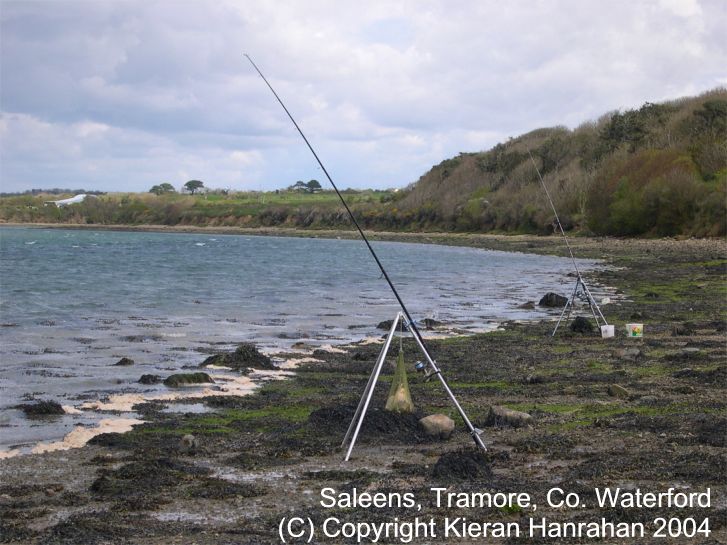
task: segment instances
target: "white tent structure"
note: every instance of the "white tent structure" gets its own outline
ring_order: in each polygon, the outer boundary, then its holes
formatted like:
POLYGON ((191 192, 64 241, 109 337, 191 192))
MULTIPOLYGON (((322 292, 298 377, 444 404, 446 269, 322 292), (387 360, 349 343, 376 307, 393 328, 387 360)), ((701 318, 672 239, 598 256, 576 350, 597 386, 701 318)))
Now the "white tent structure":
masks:
POLYGON ((70 198, 54 201, 45 201, 45 206, 52 204, 56 205, 57 207, 61 207, 77 203, 83 202, 90 195, 84 194, 79 194, 70 198))

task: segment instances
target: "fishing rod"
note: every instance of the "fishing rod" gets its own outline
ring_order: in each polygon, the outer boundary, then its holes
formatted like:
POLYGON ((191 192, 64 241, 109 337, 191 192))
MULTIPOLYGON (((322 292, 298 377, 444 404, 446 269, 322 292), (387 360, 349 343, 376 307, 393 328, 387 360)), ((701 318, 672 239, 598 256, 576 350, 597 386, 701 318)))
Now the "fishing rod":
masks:
POLYGON ((481 431, 474 427, 455 397, 433 358, 431 357, 420 332, 387 272, 347 203, 304 133, 280 97, 258 67, 246 52, 245 56, 270 90, 293 124, 324 173, 337 195, 372 256, 400 306, 406 319, 406 325, 412 333, 414 339, 425 356, 432 371, 432 375, 436 374, 446 392, 452 401, 478 447, 484 450, 487 450, 480 436, 481 431))
POLYGON ((609 325, 583 279, 575 258, 567 236, 566 236, 553 201, 538 167, 529 148, 527 148, 528 154, 554 214, 557 225, 567 248, 577 276, 577 280, 576 287, 571 298, 561 314, 560 318, 551 336, 554 336, 562 319, 566 309, 570 304, 572 307, 572 302, 577 292, 579 284, 583 287, 597 325, 600 325, 596 310, 605 324, 609 325))

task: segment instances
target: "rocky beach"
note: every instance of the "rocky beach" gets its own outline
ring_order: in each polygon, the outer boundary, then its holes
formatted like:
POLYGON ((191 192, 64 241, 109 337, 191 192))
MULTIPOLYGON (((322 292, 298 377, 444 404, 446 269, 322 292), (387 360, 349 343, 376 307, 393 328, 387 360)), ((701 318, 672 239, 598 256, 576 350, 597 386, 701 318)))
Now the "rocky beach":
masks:
MULTIPOLYGON (((727 395, 727 282, 727 244, 721 240, 636 240, 575 238, 571 242, 577 257, 603 260, 607 266, 589 273, 586 279, 615 289, 619 298, 602 309, 616 330, 615 338, 603 339, 595 332, 572 331, 568 323, 552 338, 552 320, 505 322, 494 332, 430 340, 428 346, 462 406, 482 434, 488 452, 478 451, 438 382, 424 380, 412 370, 419 353, 410 338, 402 340, 416 413, 400 415, 383 410, 394 367, 386 365, 350 462, 343 462, 341 443, 380 349, 378 343, 350 344, 337 351, 316 350, 302 361, 299 354, 276 354, 276 361, 297 361, 284 380, 267 380, 249 396, 209 395, 174 399, 181 411, 169 412, 156 400, 133 406, 143 421, 127 432, 98 434, 84 447, 0 460, 0 542, 52 544, 280 543, 285 523, 298 516, 315 530, 311 543, 355 543, 358 537, 347 530, 389 526, 391 532, 376 543, 407 543, 403 530, 395 536, 392 524, 417 519, 437 522, 435 531, 414 543, 472 543, 472 529, 459 531, 464 521, 490 523, 486 543, 624 543, 727 543, 727 395), (600 504, 602 489, 627 491, 709 493, 708 505, 665 503, 658 507, 600 504), (542 536, 527 529, 542 518, 562 526, 604 520, 623 529, 623 534, 575 537, 553 530, 542 536), (477 505, 465 498, 480 494, 528 494, 538 505, 536 513, 523 503, 477 505), (434 413, 451 417, 456 425, 452 435, 428 432, 418 420, 434 413), (349 500, 362 494, 386 496, 381 507, 353 506, 349 500), (554 488, 581 498, 579 506, 558 505, 554 488), (625 323, 644 323, 644 338, 626 338, 625 323), (445 489, 459 496, 455 505, 437 500, 432 489, 445 489), (662 537, 658 532, 661 518, 681 528, 662 537), (625 532, 641 524, 648 533, 637 541, 625 532), (409 494, 415 506, 391 500, 409 494)), ((551 237, 430 234, 388 235, 394 239, 564 256, 561 240, 551 237)), ((278 372, 279 367, 247 348, 201 360, 193 371, 199 381, 216 366, 231 368, 241 379, 278 372)), ((309 537, 290 538, 287 542, 307 542, 309 537)))

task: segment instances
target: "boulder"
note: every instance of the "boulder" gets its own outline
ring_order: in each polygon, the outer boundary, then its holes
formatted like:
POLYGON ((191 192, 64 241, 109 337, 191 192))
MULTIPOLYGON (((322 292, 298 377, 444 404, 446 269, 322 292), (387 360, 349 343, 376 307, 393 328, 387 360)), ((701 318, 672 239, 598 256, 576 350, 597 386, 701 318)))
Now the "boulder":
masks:
POLYGON ((618 349, 613 352, 614 356, 619 358, 628 360, 635 361, 640 358, 643 354, 641 350, 637 348, 633 347, 632 348, 622 349, 618 349))
POLYGON ((518 306, 517 308, 527 310, 534 310, 535 308, 535 303, 531 301, 529 301, 518 306))
POLYGON ((391 327, 393 324, 393 320, 389 319, 390 320, 385 320, 377 324, 377 329, 387 330, 388 331, 391 327))
POLYGON ((630 395, 629 391, 623 387, 617 384, 612 384, 608 386, 608 394, 613 397, 624 398, 628 398, 630 395))
POLYGON ((187 385, 207 383, 214 383, 214 380, 206 373, 199 372, 195 373, 184 373, 171 375, 164 380, 164 384, 169 387, 179 387, 187 385))
POLYGON ((578 316, 571 322, 570 326, 570 330, 577 333, 592 333, 594 329, 593 325, 588 319, 584 317, 578 316))
POLYGON ((245 371, 248 369, 260 369, 271 370, 276 369, 269 357, 261 353, 253 343, 240 343, 234 352, 211 356, 202 362, 201 366, 215 365, 229 367, 236 370, 245 371))
POLYGON ((114 366, 129 366, 135 364, 134 360, 131 359, 126 357, 122 357, 119 361, 114 364, 114 366))
POLYGON ((445 482, 458 481, 491 480, 492 476, 492 470, 490 461, 488 455, 481 450, 477 449, 463 449, 463 450, 445 453, 439 459, 434 466, 432 473, 435 478, 445 482))
POLYGON ((146 385, 151 385, 159 383, 163 381, 159 375, 149 374, 143 374, 138 381, 138 383, 146 385))
POLYGON ((61 405, 55 401, 45 400, 41 400, 31 404, 25 404, 16 406, 24 412, 27 417, 56 416, 65 414, 65 411, 61 405))
POLYGON ((685 322, 681 324, 676 324, 672 327, 671 334, 673 336, 690 336, 695 334, 696 328, 694 324, 690 322, 685 322))
POLYGON ((194 435, 190 434, 186 434, 181 438, 180 443, 180 451, 190 453, 195 451, 199 447, 199 443, 197 439, 194 435))
POLYGON ((532 416, 527 413, 510 409, 505 407, 497 406, 491 406, 485 421, 484 425, 492 427, 512 427, 517 428, 526 426, 532 423, 532 416))
POLYGON ((454 420, 443 414, 433 414, 419 420, 419 422, 429 436, 445 440, 449 438, 454 430, 455 424, 454 420))
POLYGON ((565 307, 569 299, 553 292, 548 292, 541 298, 538 304, 540 306, 552 308, 559 307, 565 307))
POLYGON ((542 384, 546 382, 546 378, 544 376, 540 375, 529 374, 523 379, 523 383, 526 384, 542 384))
POLYGON ((443 323, 434 319, 430 318, 424 318, 423 323, 424 327, 428 330, 432 329, 436 327, 444 325, 443 324, 443 323))

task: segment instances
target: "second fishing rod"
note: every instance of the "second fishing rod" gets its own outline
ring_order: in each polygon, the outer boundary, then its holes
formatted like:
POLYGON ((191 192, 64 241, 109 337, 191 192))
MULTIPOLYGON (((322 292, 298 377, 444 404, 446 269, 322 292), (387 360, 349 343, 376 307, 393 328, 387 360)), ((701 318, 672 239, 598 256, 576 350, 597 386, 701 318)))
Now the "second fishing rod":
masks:
POLYGON ((296 121, 275 90, 249 55, 245 53, 244 55, 268 87, 291 121, 309 149, 342 203, 355 227, 358 231, 400 306, 406 319, 406 324, 423 353, 432 371, 438 378, 464 422, 471 436, 479 448, 487 450, 480 436, 481 431, 474 427, 454 395, 434 360, 429 353, 423 338, 412 317, 376 253, 347 203, 312 146, 296 121))

